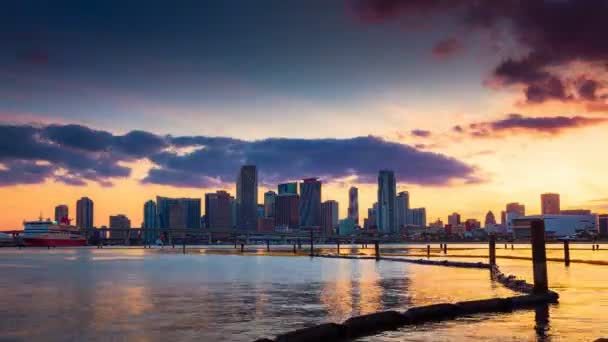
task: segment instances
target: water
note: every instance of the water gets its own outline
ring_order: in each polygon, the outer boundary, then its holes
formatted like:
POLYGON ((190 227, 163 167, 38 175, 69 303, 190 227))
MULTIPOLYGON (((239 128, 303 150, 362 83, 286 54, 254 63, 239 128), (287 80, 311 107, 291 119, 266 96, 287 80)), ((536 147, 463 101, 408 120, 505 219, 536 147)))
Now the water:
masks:
MULTIPOLYGON (((223 248, 182 255, 175 250, 121 249, 0 249, 0 341, 132 340, 139 341, 250 341, 262 337, 271 337, 290 330, 323 322, 339 322, 356 315, 391 309, 404 310, 412 306, 514 295, 511 291, 490 280, 489 271, 428 266, 383 261, 312 258, 304 256, 266 256, 261 245, 249 256, 211 254, 229 252, 232 248, 223 248)), ((550 286, 561 294, 560 304, 548 308, 547 312, 523 311, 507 314, 483 315, 452 321, 405 328, 362 339, 366 341, 436 340, 547 340, 560 341, 592 340, 608 334, 608 273, 604 265, 572 264, 570 269, 555 261, 549 264, 550 286)), ((483 261, 487 252, 484 245, 449 245, 448 255, 459 255, 454 260, 483 261)), ((531 281, 531 261, 498 258, 498 262, 504 273, 514 273, 531 281)), ((608 251, 593 252, 584 245, 581 251, 571 250, 572 259, 605 260, 608 251)), ((518 246, 515 251, 499 250, 497 254, 529 256, 531 252, 518 246)), ((426 253, 426 246, 398 246, 421 248, 409 254, 426 253)), ((395 254, 405 254, 403 250, 394 249, 395 254)), ((372 249, 355 251, 369 254, 372 249)))

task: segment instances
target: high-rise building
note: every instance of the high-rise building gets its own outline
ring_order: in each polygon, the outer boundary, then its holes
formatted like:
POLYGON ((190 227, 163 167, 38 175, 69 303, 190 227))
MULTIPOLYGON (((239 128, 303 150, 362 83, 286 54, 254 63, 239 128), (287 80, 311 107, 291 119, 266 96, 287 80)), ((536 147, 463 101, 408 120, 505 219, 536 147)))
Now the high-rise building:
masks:
POLYGON ((321 220, 321 227, 322 231, 327 235, 333 234, 333 229, 338 227, 339 222, 338 221, 338 216, 339 206, 337 201, 332 200, 328 200, 321 204, 321 213, 322 211, 321 220))
POLYGON ((508 203, 506 206, 506 213, 509 214, 514 214, 519 217, 521 216, 525 216, 525 206, 516 202, 512 202, 514 203, 508 203))
POLYGON ((237 191, 236 195, 237 211, 237 226, 239 229, 252 230, 257 230, 257 221, 258 193, 257 170, 256 165, 243 165, 240 169, 237 179, 237 191))
POLYGON ((276 208, 275 215, 275 225, 278 226, 289 227, 287 228, 295 229, 299 227, 300 218, 299 211, 299 195, 295 194, 284 194, 282 195, 277 195, 275 204, 276 208))
POLYGON ((553 193, 546 193, 541 195, 541 215, 560 215, 560 198, 559 194, 553 193))
POLYGON ((481 223, 476 219, 467 219, 465 222, 465 227, 467 231, 473 230, 474 229, 478 229, 481 227, 481 223))
POLYGON ((410 208, 409 207, 409 194, 406 190, 398 193, 395 201, 396 211, 396 219, 398 227, 405 227, 408 223, 408 216, 410 208))
POLYGON ((397 233, 396 217, 395 208, 396 182, 394 172, 389 170, 380 170, 378 177, 378 209, 376 212, 378 231, 385 234, 392 234, 397 233))
POLYGON ((501 215, 500 224, 502 225, 506 225, 506 211, 501 211, 501 215))
POLYGON ((600 236, 604 237, 608 236, 608 214, 601 214, 599 215, 598 216, 598 232, 600 236))
POLYGON ((148 229, 153 229, 158 227, 157 224, 157 220, 158 216, 156 203, 152 200, 150 200, 144 203, 144 218, 143 227, 141 228, 148 229))
POLYGON ((89 229, 93 228, 94 216, 94 205, 92 200, 87 197, 83 197, 77 201, 76 206, 77 210, 76 215, 77 226, 82 229, 89 229))
POLYGON ((131 223, 127 216, 120 214, 121 215, 109 216, 110 239, 125 239, 129 237, 129 232, 130 231, 126 230, 131 228, 131 223))
POLYGON ((69 220, 69 210, 67 205, 62 204, 55 207, 55 221, 59 223, 68 223, 69 225, 69 221, 67 222, 65 221, 69 220))
POLYGON ((197 198, 170 198, 157 196, 157 205, 158 221, 157 219, 158 228, 168 229, 169 228, 181 228, 196 229, 201 227, 201 200, 197 198))
POLYGON ((356 225, 360 224, 359 223, 359 218, 358 197, 358 188, 357 188, 353 186, 349 190, 349 205, 348 210, 347 217, 352 219, 356 225))
POLYGON ((356 228, 355 221, 351 218, 347 218, 339 221, 339 235, 351 235, 355 232, 356 228))
POLYGON ((264 195, 264 216, 267 217, 274 217, 275 215, 275 199, 277 195, 274 191, 267 191, 264 195))
POLYGON ((297 194, 297 182, 291 182, 287 183, 283 183, 278 185, 278 193, 279 195, 290 194, 297 194))
POLYGON ((490 225, 494 225, 496 224, 496 220, 494 215, 492 211, 488 211, 485 218, 485 222, 484 222, 486 227, 490 225))
POLYGON ((452 226, 453 227, 457 226, 461 224, 461 215, 455 212, 454 213, 448 216, 448 224, 452 226))
POLYGON ((427 223, 426 214, 426 209, 424 208, 415 208, 411 209, 412 220, 412 224, 416 226, 422 227, 426 227, 426 221, 427 223))
POLYGON ((232 196, 225 191, 218 191, 215 193, 209 193, 205 194, 205 214, 206 228, 221 229, 228 229, 232 228, 232 209, 231 204, 232 200, 232 196))
POLYGON ((300 185, 300 206, 299 210, 300 214, 300 227, 319 227, 321 224, 321 182, 316 178, 306 178, 300 185))
POLYGON ((589 215, 591 214, 591 210, 587 209, 569 209, 567 210, 560 210, 560 215, 589 215))

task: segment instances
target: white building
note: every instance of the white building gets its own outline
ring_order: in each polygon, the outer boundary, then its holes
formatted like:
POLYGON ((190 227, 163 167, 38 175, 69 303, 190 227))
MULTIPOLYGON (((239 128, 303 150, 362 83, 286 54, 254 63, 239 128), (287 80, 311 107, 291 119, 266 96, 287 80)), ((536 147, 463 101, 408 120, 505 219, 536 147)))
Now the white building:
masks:
POLYGON ((544 220, 545 226, 545 231, 548 236, 560 237, 571 236, 584 231, 594 234, 598 233, 598 218, 596 214, 589 214, 585 215, 545 215, 525 216, 514 218, 508 220, 508 225, 513 232, 514 238, 525 238, 530 237, 530 221, 537 219, 541 219, 544 220))

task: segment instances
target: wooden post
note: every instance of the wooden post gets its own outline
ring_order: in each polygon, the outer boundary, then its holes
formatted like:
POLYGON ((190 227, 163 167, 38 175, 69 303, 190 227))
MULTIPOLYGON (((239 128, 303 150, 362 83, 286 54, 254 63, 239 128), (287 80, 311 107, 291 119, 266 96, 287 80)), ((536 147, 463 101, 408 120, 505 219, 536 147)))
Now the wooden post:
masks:
POLYGON ((569 266, 570 262, 569 244, 569 242, 568 240, 564 240, 564 245, 563 243, 564 251, 564 258, 565 266, 569 266))
POLYGON ((244 243, 241 243, 240 246, 240 250, 242 254, 244 251, 244 243))
POLYGON ((234 241, 234 247, 236 250, 237 246, 237 240, 235 236, 234 241))
POLYGON ((511 247, 511 249, 514 250, 514 245, 512 242, 511 247))
POLYGON ((592 244, 592 251, 596 250, 595 249, 595 244, 592 244))
POLYGON ((506 242, 504 245, 504 249, 507 249, 508 248, 506 242))
POLYGON ((335 241, 337 241, 337 254, 340 255, 340 242, 339 238, 335 241))
POLYGON ((310 234, 310 256, 313 257, 314 255, 314 249, 313 236, 313 232, 311 227, 310 234))
POLYGON ((443 246, 443 253, 446 254, 447 254, 447 243, 444 243, 443 246))
POLYGON ((380 256, 380 252, 379 243, 376 239, 375 244, 375 254, 376 260, 379 260, 380 256))
POLYGON ((296 247, 296 241, 294 241, 293 244, 293 253, 296 254, 297 254, 296 247))
POLYGON ((270 252, 270 244, 268 239, 266 242, 267 248, 267 252, 270 252))
POLYGON ((430 245, 427 245, 427 258, 430 258, 430 245))
POLYGON ((496 265, 496 238, 494 234, 490 234, 489 237, 489 260, 490 266, 492 266, 496 265))
POLYGON ((183 242, 183 254, 186 254, 186 241, 184 237, 183 242))
POLYGON ((531 221, 531 232, 532 254, 533 264, 534 286, 533 292, 536 294, 543 294, 548 292, 548 282, 546 256, 545 235, 545 230, 544 221, 539 219, 531 221))

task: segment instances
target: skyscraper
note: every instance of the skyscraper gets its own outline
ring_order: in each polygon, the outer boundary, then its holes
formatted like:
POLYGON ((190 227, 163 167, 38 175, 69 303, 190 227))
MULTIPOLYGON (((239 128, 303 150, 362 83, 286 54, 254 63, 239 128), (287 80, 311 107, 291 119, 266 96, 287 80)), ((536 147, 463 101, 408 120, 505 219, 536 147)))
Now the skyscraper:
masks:
POLYGON ((327 235, 332 234, 334 228, 338 227, 339 222, 338 219, 339 205, 337 201, 332 200, 328 200, 321 204, 321 227, 322 231, 327 235))
POLYGON ((406 191, 401 191, 397 196, 395 201, 396 211, 396 223, 398 227, 405 227, 408 223, 407 219, 409 210, 409 193, 406 191))
POLYGON ((62 205, 55 206, 55 221, 59 223, 70 223, 65 221, 69 218, 69 210, 67 205, 62 205))
POLYGON ((110 238, 115 239, 125 239, 129 237, 129 231, 124 231, 131 228, 131 223, 129 219, 125 215, 119 214, 121 215, 110 216, 109 218, 110 238))
POLYGON ((157 218, 158 216, 156 203, 152 200, 150 200, 144 203, 144 223, 142 228, 147 229, 145 228, 152 229, 157 228, 157 218))
POLYGON ((257 230, 257 217, 258 195, 257 170, 255 165, 243 165, 240 170, 237 179, 237 191, 236 195, 237 213, 237 227, 240 229, 253 230, 257 230))
POLYGON ((560 215, 560 198, 559 194, 553 193, 546 193, 541 195, 541 215, 560 215))
POLYGON ((349 190, 349 205, 348 210, 347 217, 352 219, 356 225, 360 224, 359 223, 359 219, 358 198, 358 188, 352 186, 349 190))
POLYGON ((319 227, 321 223, 321 182, 316 178, 306 178, 300 185, 300 227, 319 227))
POLYGON ((275 205, 276 210, 275 212, 276 220, 275 218, 276 226, 280 226, 287 227, 293 229, 298 228, 300 220, 299 209, 299 195, 295 194, 285 194, 281 195, 277 195, 275 205))
POLYGON ((519 217, 521 216, 525 216, 525 206, 516 202, 512 202, 514 203, 508 203, 506 206, 506 211, 507 215, 510 214, 514 214, 519 217))
POLYGON ((77 210, 76 216, 77 226, 82 229, 89 229, 93 228, 94 208, 93 201, 87 197, 83 197, 77 201, 76 206, 77 210))
POLYGON ((191 229, 200 228, 201 206, 201 200, 197 198, 170 198, 157 196, 157 207, 158 219, 157 223, 159 228, 167 229, 168 228, 187 228, 191 229))
POLYGON ((232 213, 231 202, 232 196, 225 191, 218 191, 215 193, 209 193, 205 194, 205 206, 206 228, 223 229, 230 229, 232 226, 232 213))
POLYGON ((264 195, 264 209, 265 217, 274 217, 275 215, 275 199, 277 195, 274 191, 267 191, 264 195))
POLYGON ((454 213, 448 216, 448 224, 454 227, 457 226, 461 224, 461 215, 455 212, 454 213))
POLYGON ((297 194, 297 183, 295 182, 291 182, 289 183, 283 183, 278 185, 278 193, 279 195, 290 194, 297 194))
POLYGON ((598 231, 599 235, 603 237, 608 236, 608 214, 601 214, 599 215, 598 216, 598 231))
POLYGON ((377 221, 378 231, 385 234, 392 234, 397 233, 395 206, 396 183, 395 179, 394 172, 389 170, 380 170, 378 177, 378 209, 376 213, 377 217, 377 221))
POLYGON ((413 208, 412 210, 411 208, 412 223, 413 225, 421 227, 426 227, 426 221, 427 223, 426 214, 426 209, 424 208, 413 208))
POLYGON ((494 215, 492 211, 488 211, 485 218, 485 226, 491 225, 495 225, 496 223, 495 215, 494 215))

